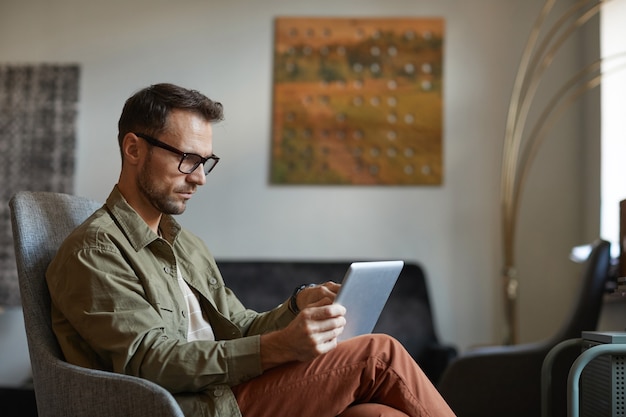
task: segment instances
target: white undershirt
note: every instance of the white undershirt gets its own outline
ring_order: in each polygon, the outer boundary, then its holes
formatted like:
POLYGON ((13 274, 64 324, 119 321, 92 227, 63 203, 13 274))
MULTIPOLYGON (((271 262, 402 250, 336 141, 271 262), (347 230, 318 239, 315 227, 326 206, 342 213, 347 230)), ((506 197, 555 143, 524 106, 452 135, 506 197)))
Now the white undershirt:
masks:
POLYGON ((201 340, 215 340, 214 333, 210 324, 203 312, 197 297, 187 283, 183 280, 179 267, 177 269, 178 282, 185 299, 187 306, 189 321, 187 336, 188 341, 201 340))

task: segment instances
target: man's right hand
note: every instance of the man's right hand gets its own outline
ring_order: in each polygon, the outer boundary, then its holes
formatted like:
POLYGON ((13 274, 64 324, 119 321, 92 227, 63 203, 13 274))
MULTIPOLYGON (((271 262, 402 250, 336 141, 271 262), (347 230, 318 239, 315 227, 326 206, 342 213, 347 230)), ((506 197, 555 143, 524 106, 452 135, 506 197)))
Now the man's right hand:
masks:
POLYGON ((261 362, 264 370, 292 361, 308 361, 335 348, 337 344, 337 338, 342 332, 345 325, 345 308, 337 304, 329 304, 323 299, 317 304, 311 304, 300 312, 288 326, 281 330, 261 335, 261 362))

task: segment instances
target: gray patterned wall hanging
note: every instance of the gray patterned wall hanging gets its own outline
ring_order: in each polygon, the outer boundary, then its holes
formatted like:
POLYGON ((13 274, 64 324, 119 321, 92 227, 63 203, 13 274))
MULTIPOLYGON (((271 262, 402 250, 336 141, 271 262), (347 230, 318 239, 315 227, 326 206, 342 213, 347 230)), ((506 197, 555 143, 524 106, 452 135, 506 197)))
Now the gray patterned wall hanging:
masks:
POLYGON ((8 202, 14 193, 21 190, 50 191, 72 193, 74 172, 75 126, 78 99, 79 67, 75 65, 0 65, 0 272, 0 306, 19 305, 20 300, 14 254, 8 202))

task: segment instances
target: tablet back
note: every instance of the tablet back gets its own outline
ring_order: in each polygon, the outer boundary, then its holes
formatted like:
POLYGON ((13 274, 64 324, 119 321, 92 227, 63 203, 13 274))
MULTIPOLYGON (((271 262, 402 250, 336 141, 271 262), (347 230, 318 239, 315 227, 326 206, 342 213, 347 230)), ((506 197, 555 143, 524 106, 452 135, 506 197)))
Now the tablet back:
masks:
POLYGON ((337 340, 341 341, 358 335, 371 333, 380 315, 404 265, 404 261, 373 261, 369 262, 355 262, 351 264, 342 282, 342 286, 335 302, 346 307, 346 325, 343 332, 337 340))

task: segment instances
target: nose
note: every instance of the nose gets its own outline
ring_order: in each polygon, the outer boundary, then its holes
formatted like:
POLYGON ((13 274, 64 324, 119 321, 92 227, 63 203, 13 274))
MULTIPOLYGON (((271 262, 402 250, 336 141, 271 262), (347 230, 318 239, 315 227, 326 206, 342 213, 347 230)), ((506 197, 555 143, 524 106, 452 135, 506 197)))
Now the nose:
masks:
POLYGON ((204 164, 200 164, 195 170, 186 176, 187 181, 200 186, 204 185, 206 182, 206 175, 204 172, 204 164))

